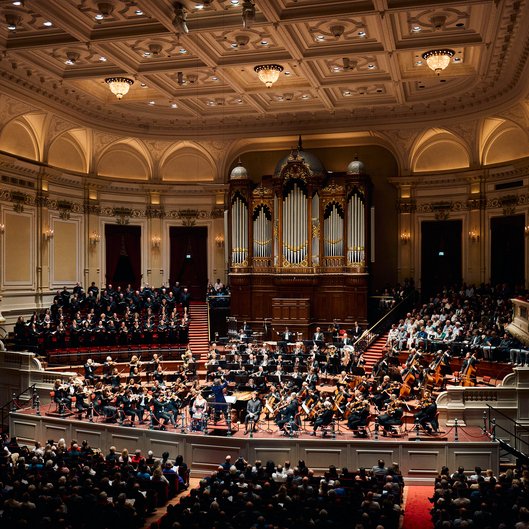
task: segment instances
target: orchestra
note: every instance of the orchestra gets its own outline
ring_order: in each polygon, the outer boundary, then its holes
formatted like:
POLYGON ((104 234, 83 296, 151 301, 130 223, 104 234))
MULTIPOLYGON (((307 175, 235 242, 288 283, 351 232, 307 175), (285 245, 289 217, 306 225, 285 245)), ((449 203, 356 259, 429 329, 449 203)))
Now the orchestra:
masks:
MULTIPOLYGON (((265 430, 291 436, 303 431, 314 436, 320 430, 325 437, 331 426, 348 428, 355 436, 366 435, 378 423, 384 435, 396 432, 394 428, 402 425, 407 416, 429 434, 438 434, 437 406, 431 392, 442 387, 451 372, 449 350, 439 350, 428 364, 421 351, 412 349, 402 367, 394 350, 389 348, 368 375, 365 370, 362 350, 343 332, 340 347, 325 343, 319 326, 310 341, 291 341, 296 334, 286 330, 280 337, 287 345, 286 349, 282 343, 236 340, 224 345, 211 344, 205 364, 207 375, 201 382, 197 375, 197 361, 189 345, 180 356, 176 369, 168 371, 162 355, 145 349, 145 358, 132 352, 129 362, 116 363, 109 354, 101 365, 88 358, 84 366, 84 378, 55 383, 52 398, 58 409, 69 410, 80 418, 92 418, 131 427, 147 423, 153 429, 181 428, 194 432, 208 432, 208 423, 236 428, 241 424, 246 434, 265 430)), ((460 377, 471 381, 475 378, 477 359, 469 352, 462 367, 460 377)), ((132 326, 140 327, 139 320, 134 320, 132 326)), ((245 334, 249 333, 250 326, 245 324, 245 334)))

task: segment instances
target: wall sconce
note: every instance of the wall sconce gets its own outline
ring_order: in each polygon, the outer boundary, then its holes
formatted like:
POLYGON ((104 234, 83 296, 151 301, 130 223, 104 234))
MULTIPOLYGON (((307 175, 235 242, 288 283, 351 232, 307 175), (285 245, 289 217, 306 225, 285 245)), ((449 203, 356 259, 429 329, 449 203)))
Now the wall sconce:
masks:
POLYGON ((402 244, 407 244, 411 239, 411 233, 407 231, 401 233, 400 238, 402 244))
POLYGON ((93 232, 89 237, 89 241, 90 245, 94 247, 99 243, 101 239, 101 235, 95 232, 93 232))
POLYGON ((1 223, 0 226, 0 235, 3 235, 5 232, 5 224, 1 223))
POLYGON ((474 230, 469 231, 469 238, 472 243, 476 243, 479 242, 480 238, 479 232, 478 231, 474 229, 474 230))
POLYGON ((48 241, 54 238, 54 230, 50 228, 48 228, 43 234, 45 240, 48 241))
POLYGON ((215 243, 218 248, 220 248, 224 247, 224 236, 221 234, 217 234, 215 238, 215 243))
MULTIPOLYGON (((529 236, 529 225, 526 225, 524 228, 524 230, 525 236, 529 236)), ((3 232, 4 231, 0 232, 3 233, 3 232)))
POLYGON ((155 235, 156 236, 152 236, 151 240, 152 248, 158 248, 160 247, 161 239, 159 236, 155 235))

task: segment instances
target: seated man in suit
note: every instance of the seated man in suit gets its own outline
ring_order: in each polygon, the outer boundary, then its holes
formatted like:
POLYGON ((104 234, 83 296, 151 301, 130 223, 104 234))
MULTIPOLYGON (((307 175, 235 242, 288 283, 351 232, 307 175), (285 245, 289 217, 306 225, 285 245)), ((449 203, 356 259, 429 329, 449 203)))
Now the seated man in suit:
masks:
POLYGON ((252 391, 252 395, 251 399, 247 403, 246 410, 245 425, 245 429, 244 434, 247 434, 249 430, 255 433, 262 409, 262 403, 258 396, 257 391, 252 391))

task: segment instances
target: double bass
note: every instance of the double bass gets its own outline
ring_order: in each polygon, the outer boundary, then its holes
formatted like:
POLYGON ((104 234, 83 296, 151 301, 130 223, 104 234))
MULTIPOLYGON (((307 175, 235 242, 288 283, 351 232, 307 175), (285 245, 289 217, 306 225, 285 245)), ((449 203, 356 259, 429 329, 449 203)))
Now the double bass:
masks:
POLYGON ((476 374, 477 370, 476 365, 477 360, 473 353, 467 360, 466 364, 460 375, 461 386, 466 387, 472 387, 476 385, 476 374))

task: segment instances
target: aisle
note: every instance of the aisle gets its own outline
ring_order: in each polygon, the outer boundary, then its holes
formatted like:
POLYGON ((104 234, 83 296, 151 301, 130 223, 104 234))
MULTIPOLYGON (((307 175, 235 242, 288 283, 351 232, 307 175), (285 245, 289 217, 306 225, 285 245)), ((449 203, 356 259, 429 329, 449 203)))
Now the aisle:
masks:
POLYGON ((432 505, 428 499, 433 493, 433 483, 430 485, 422 486, 414 485, 405 487, 404 496, 404 515, 402 529, 432 529, 433 525, 431 518, 430 512, 432 505))

